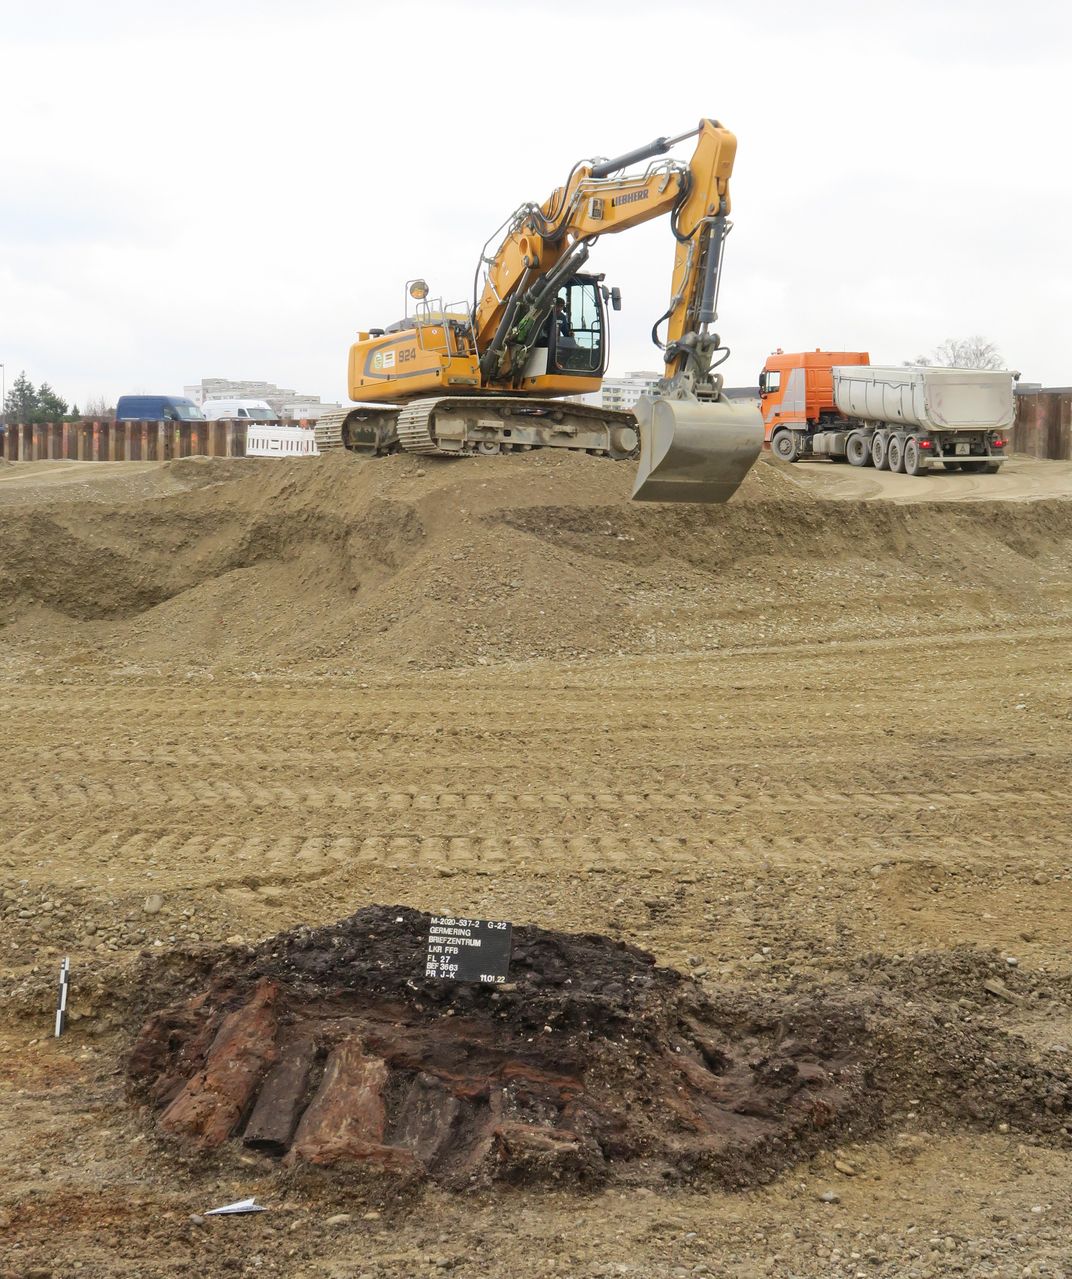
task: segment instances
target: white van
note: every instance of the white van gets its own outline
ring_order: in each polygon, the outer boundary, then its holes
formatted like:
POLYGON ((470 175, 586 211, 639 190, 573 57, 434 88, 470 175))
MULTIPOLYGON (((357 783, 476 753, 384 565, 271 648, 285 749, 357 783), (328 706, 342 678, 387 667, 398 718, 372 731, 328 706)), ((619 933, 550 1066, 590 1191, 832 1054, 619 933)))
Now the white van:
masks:
POLYGON ((202 402, 201 409, 206 419, 211 420, 237 419, 264 422, 279 422, 279 416, 265 400, 251 399, 209 399, 202 402))

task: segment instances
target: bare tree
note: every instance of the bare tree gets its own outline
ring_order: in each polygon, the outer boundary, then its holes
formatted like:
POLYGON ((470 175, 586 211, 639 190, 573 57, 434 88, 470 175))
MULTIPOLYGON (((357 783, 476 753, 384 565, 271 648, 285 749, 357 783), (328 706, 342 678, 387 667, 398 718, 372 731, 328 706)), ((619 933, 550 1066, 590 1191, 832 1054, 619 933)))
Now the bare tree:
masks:
POLYGON ((96 421, 108 419, 114 416, 115 410, 114 405, 110 405, 106 397, 100 395, 88 398, 83 413, 83 417, 96 421))
POLYGON ((979 335, 963 339, 947 339, 934 349, 930 356, 919 355, 911 364, 930 365, 974 369, 1001 369, 1005 367, 1004 360, 996 344, 979 335))

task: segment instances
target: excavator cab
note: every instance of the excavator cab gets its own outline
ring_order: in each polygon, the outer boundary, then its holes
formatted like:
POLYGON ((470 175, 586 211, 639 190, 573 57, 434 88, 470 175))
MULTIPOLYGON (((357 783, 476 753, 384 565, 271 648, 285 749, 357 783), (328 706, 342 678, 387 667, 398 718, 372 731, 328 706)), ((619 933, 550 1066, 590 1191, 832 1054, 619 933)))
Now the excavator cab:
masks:
POLYGON ((576 275, 559 290, 550 319, 548 371, 578 376, 602 377, 605 370, 607 349, 605 308, 599 282, 602 277, 576 275))
POLYGON ((539 342, 533 350, 525 372, 531 376, 534 372, 542 375, 601 378, 605 370, 608 352, 606 313, 600 282, 603 276, 574 275, 558 290, 550 313, 544 322, 539 342))

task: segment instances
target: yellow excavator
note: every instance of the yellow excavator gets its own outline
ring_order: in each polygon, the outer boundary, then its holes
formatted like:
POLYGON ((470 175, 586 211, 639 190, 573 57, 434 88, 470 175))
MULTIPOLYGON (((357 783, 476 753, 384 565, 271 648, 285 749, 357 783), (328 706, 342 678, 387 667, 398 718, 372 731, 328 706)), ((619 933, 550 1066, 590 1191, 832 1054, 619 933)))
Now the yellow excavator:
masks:
POLYGON ((402 450, 423 455, 454 456, 548 447, 572 449, 622 459, 640 456, 633 499, 673 502, 724 502, 734 493, 759 453, 764 431, 758 410, 727 400, 717 368, 729 354, 713 329, 730 206, 729 185, 737 139, 716 121, 703 119, 698 128, 611 159, 579 162, 543 205, 524 204, 487 240, 477 269, 472 301, 449 305, 431 299, 424 280, 408 281, 405 319, 359 334, 349 353, 348 386, 355 408, 322 417, 316 426, 317 447, 380 454, 402 450), (664 355, 664 376, 630 413, 605 409, 575 398, 599 389, 609 355, 607 306, 620 310, 620 293, 584 269, 592 246, 601 235, 622 231, 667 214, 676 244, 669 307, 651 334, 664 355), (659 158, 688 138, 698 139, 690 162, 659 158), (624 171, 645 161, 647 168, 631 174, 624 171))

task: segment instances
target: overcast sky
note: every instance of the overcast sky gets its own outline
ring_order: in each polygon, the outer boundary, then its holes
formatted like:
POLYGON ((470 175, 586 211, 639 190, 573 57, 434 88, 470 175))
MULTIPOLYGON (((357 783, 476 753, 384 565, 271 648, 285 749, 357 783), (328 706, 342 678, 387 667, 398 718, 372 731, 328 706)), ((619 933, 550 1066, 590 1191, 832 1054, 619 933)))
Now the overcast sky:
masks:
MULTIPOLYGON (((399 318, 405 280, 421 274, 446 301, 468 295, 478 251, 488 235, 523 199, 543 200, 580 157, 613 155, 715 116, 740 139, 718 327, 733 351, 727 381, 748 384, 772 348, 868 349, 874 362, 902 362, 949 338, 983 333, 1029 381, 1072 383, 1072 164, 1067 153, 1072 96, 1072 24, 1067 3, 909 0, 882 6, 824 0, 692 4, 679 0, 512 4, 487 2, 155 0, 0 0, 0 352, 8 387, 20 368, 75 402, 132 391, 175 393, 204 376, 260 379, 345 401, 346 350, 357 330, 399 318)), ((659 367, 648 330, 667 304, 673 241, 665 218, 597 244, 590 263, 622 288, 626 306, 615 318, 611 372, 659 367)))

